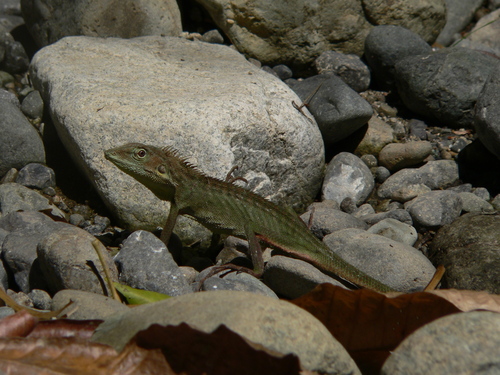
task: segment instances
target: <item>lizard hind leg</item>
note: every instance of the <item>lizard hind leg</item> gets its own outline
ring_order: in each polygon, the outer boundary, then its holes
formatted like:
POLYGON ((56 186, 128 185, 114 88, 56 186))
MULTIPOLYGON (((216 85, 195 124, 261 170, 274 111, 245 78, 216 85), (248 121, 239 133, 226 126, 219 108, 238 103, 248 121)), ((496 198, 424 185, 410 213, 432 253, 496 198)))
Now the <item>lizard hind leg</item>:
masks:
POLYGON ((199 288, 201 289, 205 281, 209 278, 222 271, 227 270, 230 272, 236 271, 237 272, 244 272, 249 274, 257 278, 261 277, 264 270, 264 266, 263 255, 261 247, 258 239, 255 233, 251 228, 251 226, 247 224, 245 227, 245 234, 249 243, 249 251, 250 255, 253 265, 253 270, 243 266, 239 266, 234 264, 229 263, 224 265, 212 267, 208 274, 203 277, 200 281, 199 288))

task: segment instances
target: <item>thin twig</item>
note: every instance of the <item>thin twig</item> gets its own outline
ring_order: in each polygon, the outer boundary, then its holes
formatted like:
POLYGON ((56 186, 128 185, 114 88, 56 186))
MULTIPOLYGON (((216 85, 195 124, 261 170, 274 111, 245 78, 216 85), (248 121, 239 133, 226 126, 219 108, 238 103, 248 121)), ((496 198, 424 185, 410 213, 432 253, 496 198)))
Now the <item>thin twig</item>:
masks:
POLYGON ((440 282, 443 276, 445 271, 445 267, 443 265, 439 265, 437 268, 435 273, 433 277, 426 287, 425 286, 424 291, 426 291, 435 290, 437 286, 440 282))
POLYGON ((109 288, 114 299, 115 299, 121 302, 121 300, 112 282, 108 267, 105 261, 101 248, 105 248, 99 240, 95 239, 96 240, 92 241, 92 245, 94 248, 98 256, 102 266, 108 284, 108 288, 109 288))

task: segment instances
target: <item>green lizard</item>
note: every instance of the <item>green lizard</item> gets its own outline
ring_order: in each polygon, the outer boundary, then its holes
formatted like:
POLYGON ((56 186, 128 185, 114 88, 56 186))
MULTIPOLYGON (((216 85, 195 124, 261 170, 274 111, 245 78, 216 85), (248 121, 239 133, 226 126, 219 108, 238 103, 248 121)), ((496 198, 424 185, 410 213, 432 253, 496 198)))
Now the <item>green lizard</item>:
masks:
POLYGON ((359 286, 383 292, 395 291, 393 289, 367 275, 335 254, 322 242, 310 232, 304 222, 294 213, 269 201, 254 193, 231 183, 228 179, 224 181, 207 176, 178 155, 177 151, 171 148, 160 148, 136 143, 132 143, 105 151, 105 157, 123 171, 133 177, 148 188, 160 199, 171 202, 170 212, 161 235, 162 242, 168 243, 178 215, 189 215, 214 233, 231 235, 248 240, 251 258, 254 266, 253 274, 260 277, 264 267, 259 239, 296 258, 309 262, 328 274, 333 274, 359 286))

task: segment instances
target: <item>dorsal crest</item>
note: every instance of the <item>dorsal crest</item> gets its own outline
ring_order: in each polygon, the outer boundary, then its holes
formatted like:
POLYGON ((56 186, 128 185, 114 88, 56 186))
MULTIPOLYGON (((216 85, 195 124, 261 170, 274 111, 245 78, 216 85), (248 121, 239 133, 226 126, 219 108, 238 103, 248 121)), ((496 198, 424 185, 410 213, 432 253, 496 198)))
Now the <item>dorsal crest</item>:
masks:
POLYGON ((171 146, 167 146, 167 147, 162 148, 162 152, 167 156, 165 157, 177 159, 180 164, 194 172, 200 175, 206 176, 205 173, 198 169, 198 167, 187 160, 187 158, 181 155, 178 150, 171 146))

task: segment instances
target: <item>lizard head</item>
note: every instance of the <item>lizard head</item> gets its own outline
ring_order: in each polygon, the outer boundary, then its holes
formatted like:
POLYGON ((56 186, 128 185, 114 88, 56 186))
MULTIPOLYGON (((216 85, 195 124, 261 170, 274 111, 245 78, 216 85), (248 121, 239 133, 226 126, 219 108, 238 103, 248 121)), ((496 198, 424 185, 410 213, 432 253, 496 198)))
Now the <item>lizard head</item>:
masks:
POLYGON ((137 180, 148 188, 161 199, 171 201, 175 188, 175 184, 172 179, 168 165, 168 161, 162 149, 152 146, 135 143, 131 143, 110 149, 105 151, 105 158, 110 161, 121 170, 137 180))

